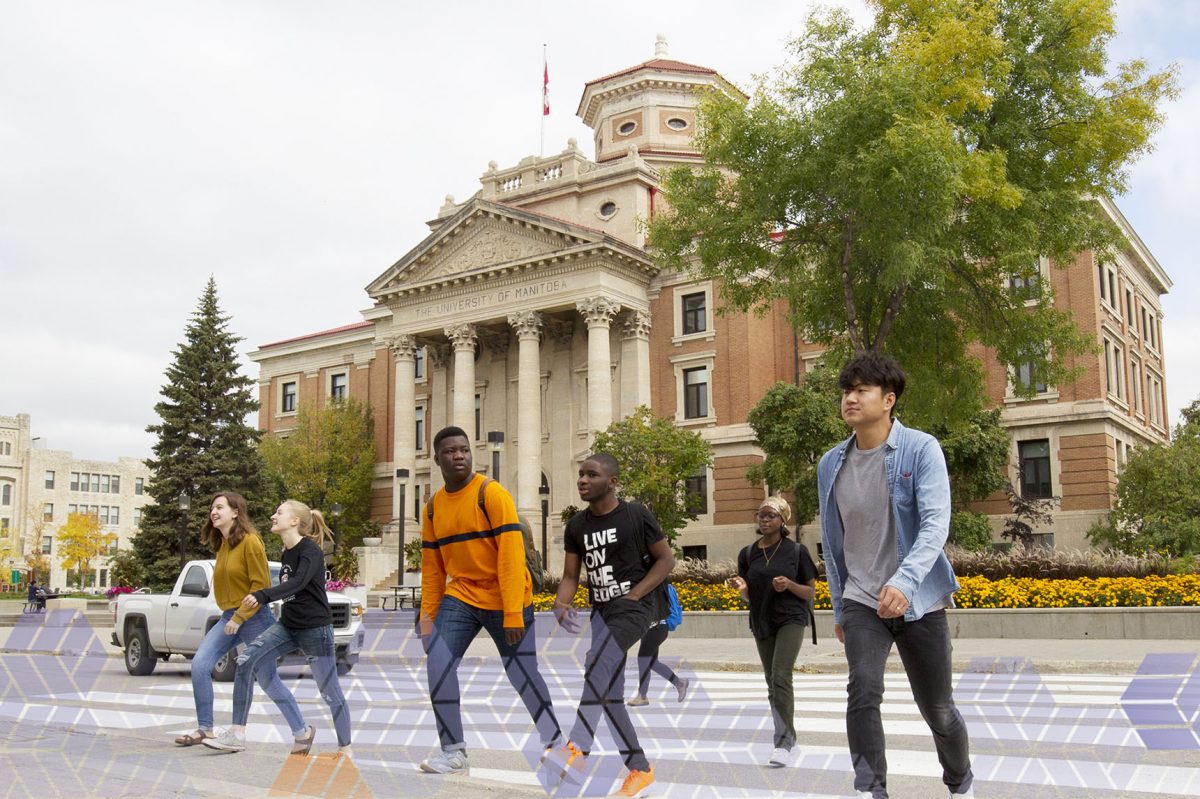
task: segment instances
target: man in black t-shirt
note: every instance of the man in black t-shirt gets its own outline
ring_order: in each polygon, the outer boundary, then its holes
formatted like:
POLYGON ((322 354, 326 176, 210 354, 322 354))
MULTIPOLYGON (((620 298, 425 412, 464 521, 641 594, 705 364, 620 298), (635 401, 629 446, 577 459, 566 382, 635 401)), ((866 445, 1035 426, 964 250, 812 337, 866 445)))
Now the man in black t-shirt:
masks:
POLYGON ((564 571, 553 610, 560 624, 571 633, 581 628, 571 603, 579 581, 581 566, 586 564, 591 607, 592 639, 586 658, 583 693, 568 744, 551 754, 552 761, 562 766, 562 776, 580 776, 602 715, 607 718, 629 772, 617 796, 636 797, 654 781, 654 773, 638 741, 623 699, 626 652, 654 625, 666 617, 666 599, 662 584, 674 566, 674 555, 654 516, 643 505, 618 500, 619 466, 611 454, 597 453, 585 460, 579 470, 578 491, 589 507, 569 519, 564 535, 564 571))

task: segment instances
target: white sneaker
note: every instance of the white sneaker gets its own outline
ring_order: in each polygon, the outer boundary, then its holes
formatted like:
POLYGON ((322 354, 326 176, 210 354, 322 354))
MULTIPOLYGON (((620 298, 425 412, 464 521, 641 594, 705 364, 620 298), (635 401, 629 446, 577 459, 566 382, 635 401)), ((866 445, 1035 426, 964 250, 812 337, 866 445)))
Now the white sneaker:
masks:
POLYGON ((777 747, 773 751, 768 761, 768 766, 774 768, 780 768, 788 766, 792 762, 793 754, 792 750, 777 747))
POLYGON ((246 743, 244 734, 227 728, 221 735, 213 738, 204 738, 203 745, 209 748, 221 751, 234 753, 244 751, 246 747, 246 743))
POLYGON ((957 797, 964 797, 967 799, 974 799, 975 795, 973 791, 973 785, 964 793, 958 793, 950 792, 950 798, 954 799, 957 797))
POLYGON ((423 772, 438 774, 469 774, 469 759, 466 751, 462 749, 443 751, 421 762, 420 768, 423 772))
POLYGON ((859 793, 859 799, 874 799, 873 794, 869 792, 864 791, 859 793))

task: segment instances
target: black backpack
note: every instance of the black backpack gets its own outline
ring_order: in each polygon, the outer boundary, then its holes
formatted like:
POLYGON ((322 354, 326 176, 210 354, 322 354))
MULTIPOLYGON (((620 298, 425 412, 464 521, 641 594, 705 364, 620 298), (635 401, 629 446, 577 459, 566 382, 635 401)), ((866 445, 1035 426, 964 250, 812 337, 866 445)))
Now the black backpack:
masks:
MULTIPOLYGON (((526 566, 531 578, 533 593, 543 593, 546 587, 545 574, 540 557, 533 545, 532 530, 527 520, 518 514, 518 523, 520 527, 525 554, 526 566)), ((496 481, 492 478, 486 476, 478 491, 478 506, 483 513, 490 529, 492 524, 485 505, 486 489, 489 484, 496 481)), ((432 499, 427 505, 427 516, 431 524, 433 520, 433 504, 432 499)))

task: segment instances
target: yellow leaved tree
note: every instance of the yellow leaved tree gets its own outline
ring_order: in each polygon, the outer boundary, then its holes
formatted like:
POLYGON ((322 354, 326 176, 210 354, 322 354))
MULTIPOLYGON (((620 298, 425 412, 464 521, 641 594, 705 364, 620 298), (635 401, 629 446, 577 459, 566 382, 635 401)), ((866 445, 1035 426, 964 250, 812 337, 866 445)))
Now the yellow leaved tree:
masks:
POLYGON ((78 586, 82 589, 85 572, 90 570, 92 561, 97 557, 106 553, 117 539, 116 534, 104 531, 97 516, 92 514, 73 513, 68 515, 67 522, 59 530, 57 534, 59 545, 58 552, 61 564, 65 570, 76 570, 78 575, 78 586))

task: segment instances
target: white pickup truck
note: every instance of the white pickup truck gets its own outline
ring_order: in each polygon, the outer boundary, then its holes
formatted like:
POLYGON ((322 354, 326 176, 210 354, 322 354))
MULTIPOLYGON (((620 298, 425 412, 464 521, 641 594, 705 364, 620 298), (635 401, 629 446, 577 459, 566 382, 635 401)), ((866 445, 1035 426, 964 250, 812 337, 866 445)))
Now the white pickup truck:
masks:
MULTIPOLYGON (((119 595, 111 605, 113 614, 112 644, 124 650, 125 665, 130 675, 141 676, 152 673, 158 661, 167 661, 171 655, 181 655, 191 659, 208 631, 220 619, 221 613, 211 589, 215 560, 197 560, 187 563, 169 594, 134 593, 119 595)), ((346 674, 357 662, 364 638, 362 626, 363 607, 361 603, 340 593, 330 592, 328 596, 333 619, 333 629, 339 674, 346 674)), ((232 682, 236 669, 236 655, 232 651, 215 664, 212 676, 215 681, 232 682)), ((273 585, 278 583, 280 562, 269 562, 273 585)), ((303 657, 296 652, 280 661, 303 663, 303 657)), ((278 620, 281 602, 270 606, 278 620)))

